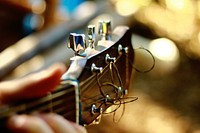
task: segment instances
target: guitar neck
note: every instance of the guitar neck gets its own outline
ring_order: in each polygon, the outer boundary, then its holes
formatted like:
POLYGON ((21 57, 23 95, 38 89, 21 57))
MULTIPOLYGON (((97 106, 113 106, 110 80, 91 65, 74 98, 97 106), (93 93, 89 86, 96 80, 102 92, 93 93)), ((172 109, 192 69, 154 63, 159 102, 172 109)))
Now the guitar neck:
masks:
MULTIPOLYGON (((28 114, 36 112, 52 112, 59 113, 63 115, 64 115, 64 112, 58 112, 60 111, 55 109, 59 108, 61 111, 65 106, 64 107, 64 102, 66 102, 70 103, 69 101, 74 101, 74 89, 72 86, 68 85, 60 85, 57 90, 51 93, 50 92, 45 96, 41 98, 20 101, 16 103, 7 105, 2 105, 0 108, 0 119, 3 119, 10 116, 14 114, 19 114, 28 113, 28 114), (68 101, 66 101, 67 99, 68 101)), ((74 111, 69 108, 66 112, 74 111)), ((70 107, 70 106, 71 105, 67 106, 70 107)))

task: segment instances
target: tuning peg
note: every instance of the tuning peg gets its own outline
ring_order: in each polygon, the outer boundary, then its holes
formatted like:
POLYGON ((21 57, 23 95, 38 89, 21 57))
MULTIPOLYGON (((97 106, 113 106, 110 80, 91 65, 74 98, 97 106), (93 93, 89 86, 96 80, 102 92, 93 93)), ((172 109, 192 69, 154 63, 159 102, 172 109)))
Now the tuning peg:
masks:
POLYGON ((113 63, 116 61, 116 57, 110 57, 110 55, 108 54, 106 54, 105 59, 106 63, 114 62, 113 63))
POLYGON ((94 48, 95 46, 95 26, 93 25, 89 25, 88 28, 88 44, 90 48, 94 48))
POLYGON ((100 114, 104 113, 103 112, 103 108, 99 107, 98 109, 95 104, 92 104, 91 108, 91 112, 93 115, 97 113, 100 114))
POLYGON ((93 63, 91 67, 91 71, 94 73, 102 73, 103 72, 103 68, 102 67, 98 67, 93 63))
POLYGON ((100 19, 99 24, 98 34, 101 35, 103 40, 111 40, 111 31, 112 33, 111 28, 111 21, 110 20, 106 20, 106 21, 101 20, 100 19))
POLYGON ((127 54, 128 52, 128 47, 122 47, 122 45, 120 43, 118 46, 118 53, 121 54, 123 53, 127 54))
POLYGON ((70 33, 69 39, 68 42, 68 47, 74 50, 75 51, 75 55, 81 55, 81 53, 83 53, 86 47, 85 35, 83 34, 70 33))
POLYGON ((103 113, 103 108, 101 107, 98 108, 95 104, 92 104, 91 109, 91 113, 92 115, 99 114, 99 116, 91 123, 94 124, 98 124, 102 121, 101 120, 103 113))

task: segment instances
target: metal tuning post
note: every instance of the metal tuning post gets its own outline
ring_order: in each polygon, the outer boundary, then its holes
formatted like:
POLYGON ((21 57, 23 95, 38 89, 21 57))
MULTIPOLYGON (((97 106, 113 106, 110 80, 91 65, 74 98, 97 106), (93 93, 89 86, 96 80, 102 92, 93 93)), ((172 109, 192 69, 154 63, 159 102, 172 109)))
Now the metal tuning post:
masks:
POLYGON ((99 116, 91 123, 94 124, 99 124, 101 120, 103 112, 103 108, 99 107, 98 109, 95 104, 92 104, 91 109, 91 113, 92 115, 99 114, 99 116))
POLYGON ((128 47, 122 47, 122 45, 120 43, 118 46, 118 53, 121 55, 123 53, 127 54, 128 52, 128 47))
POLYGON ((88 28, 88 47, 93 48, 91 49, 95 48, 95 25, 89 25, 88 28))
POLYGON ((83 34, 70 33, 69 39, 68 42, 68 47, 74 50, 76 56, 77 55, 84 56, 84 52, 86 47, 85 35, 83 34))
POLYGON ((92 104, 91 109, 91 114, 93 114, 93 115, 97 113, 100 114, 104 113, 103 112, 103 108, 99 107, 101 108, 97 108, 95 104, 92 104))
POLYGON ((104 40, 111 40, 111 33, 112 35, 111 26, 111 21, 110 20, 106 20, 106 21, 101 20, 100 19, 99 24, 98 34, 101 35, 101 39, 104 40))
POLYGON ((128 90, 127 89, 123 89, 120 85, 118 88, 118 92, 117 93, 119 98, 121 98, 127 95, 128 95, 128 90))
POLYGON ((107 54, 106 53, 105 60, 107 64, 113 62, 113 64, 116 60, 116 57, 111 57, 109 56, 111 55, 107 54))
POLYGON ((109 103, 113 103, 115 101, 108 95, 110 94, 107 94, 104 100, 105 104, 109 103))
POLYGON ((93 63, 91 67, 91 71, 94 73, 102 73, 103 72, 103 68, 102 67, 98 67, 93 63))

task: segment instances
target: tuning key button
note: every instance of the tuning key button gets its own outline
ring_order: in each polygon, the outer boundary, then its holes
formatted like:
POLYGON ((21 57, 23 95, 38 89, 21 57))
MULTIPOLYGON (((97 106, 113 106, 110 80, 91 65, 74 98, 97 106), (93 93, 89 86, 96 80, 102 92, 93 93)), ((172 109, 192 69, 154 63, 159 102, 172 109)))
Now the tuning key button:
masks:
POLYGON ((110 57, 109 53, 108 55, 107 53, 105 59, 106 63, 110 63, 113 62, 113 64, 116 60, 116 58, 114 57, 110 57))
POLYGON ((103 72, 103 68, 102 67, 98 67, 93 63, 91 67, 91 71, 94 73, 102 73, 103 72))
POLYGON ((95 46, 95 26, 93 25, 89 25, 88 28, 88 43, 90 48, 94 48, 95 46))
POLYGON ((85 50, 86 46, 85 37, 85 35, 83 34, 70 33, 69 39, 68 42, 68 47, 74 50, 75 51, 75 55, 81 55, 81 52, 82 54, 85 50))
POLYGON ((128 52, 128 47, 122 47, 122 45, 118 45, 118 53, 120 54, 124 53, 127 54, 128 52))
POLYGON ((111 33, 112 35, 111 26, 111 21, 109 20, 104 20, 106 21, 101 20, 100 19, 99 24, 98 34, 101 35, 103 40, 111 40, 111 33))

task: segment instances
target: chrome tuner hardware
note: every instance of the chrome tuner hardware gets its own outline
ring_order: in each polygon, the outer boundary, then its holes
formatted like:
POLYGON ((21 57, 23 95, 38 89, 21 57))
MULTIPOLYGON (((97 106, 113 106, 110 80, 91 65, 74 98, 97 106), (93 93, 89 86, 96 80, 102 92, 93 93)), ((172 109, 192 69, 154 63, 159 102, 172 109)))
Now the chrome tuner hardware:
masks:
POLYGON ((89 46, 87 47, 94 48, 95 46, 95 25, 89 25, 88 28, 88 44, 89 46))
POLYGON ((107 93, 105 100, 105 102, 107 102, 111 99, 109 95, 107 93))
POLYGON ((68 47, 74 50, 75 51, 75 55, 80 55, 84 53, 86 46, 85 35, 83 34, 70 33, 69 39, 68 42, 68 47))
POLYGON ((128 90, 127 89, 123 89, 120 85, 118 88, 118 95, 119 97, 123 97, 124 95, 128 95, 128 90))
POLYGON ((105 104, 109 102, 109 103, 113 103, 113 99, 107 94, 104 101, 105 103, 105 104))
POLYGON ((102 67, 98 67, 93 63, 91 67, 91 71, 94 73, 102 73, 103 72, 103 68, 102 67))
POLYGON ((119 86, 118 89, 118 95, 121 99, 122 98, 124 94, 123 95, 123 90, 121 86, 119 86))
POLYGON ((116 58, 114 57, 110 57, 110 55, 108 54, 106 54, 105 59, 106 63, 109 63, 113 62, 113 64, 116 60, 116 58))
POLYGON ((128 95, 128 90, 126 89, 123 91, 124 95, 128 95))
POLYGON ((91 109, 91 114, 93 114, 93 115, 97 113, 100 114, 104 113, 103 112, 103 108, 99 107, 101 108, 97 108, 95 104, 92 104, 91 109))
POLYGON ((101 108, 97 108, 95 104, 92 104, 91 109, 91 113, 92 115, 99 114, 99 116, 91 123, 94 124, 99 124, 101 120, 103 112, 103 108, 99 107, 101 108))
POLYGON ((123 46, 119 44, 118 47, 118 53, 120 54, 124 53, 127 54, 128 52, 128 47, 121 47, 123 46))
POLYGON ((112 34, 111 27, 111 21, 109 20, 104 20, 106 21, 101 20, 100 19, 99 24, 98 34, 101 35, 103 41, 104 40, 111 40, 111 35, 112 34))

